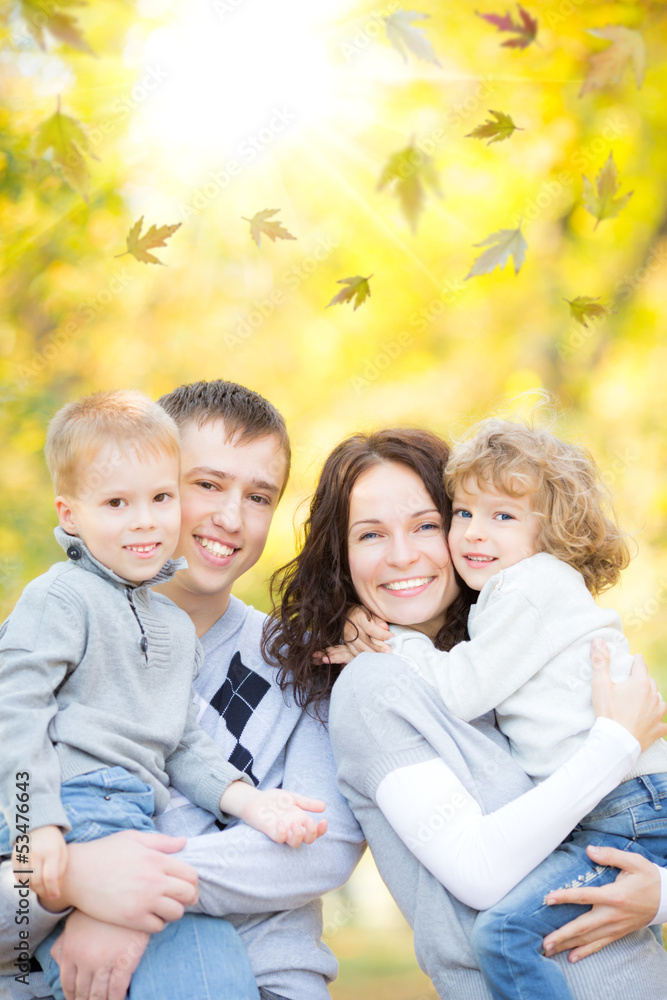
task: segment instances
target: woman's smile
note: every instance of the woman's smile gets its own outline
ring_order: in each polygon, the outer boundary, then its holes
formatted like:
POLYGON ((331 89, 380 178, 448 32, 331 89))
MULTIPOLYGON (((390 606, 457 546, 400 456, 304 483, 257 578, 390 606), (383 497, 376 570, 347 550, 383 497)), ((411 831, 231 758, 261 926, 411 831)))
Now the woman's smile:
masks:
POLYGON ((348 535, 348 560, 353 584, 361 603, 381 618, 394 624, 411 625, 434 637, 445 623, 447 609, 459 592, 446 542, 441 514, 420 477, 409 466, 396 462, 379 462, 359 477, 351 493, 348 535))

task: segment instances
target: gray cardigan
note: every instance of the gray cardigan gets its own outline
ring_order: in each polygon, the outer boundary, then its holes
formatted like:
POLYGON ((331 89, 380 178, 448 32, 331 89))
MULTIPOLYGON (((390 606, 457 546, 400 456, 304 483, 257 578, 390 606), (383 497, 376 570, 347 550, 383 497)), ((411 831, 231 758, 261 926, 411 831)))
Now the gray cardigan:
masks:
POLYGON ((100 768, 120 765, 153 787, 157 812, 169 802, 169 782, 198 804, 220 818, 219 798, 232 780, 249 779, 229 763, 215 743, 196 724, 197 707, 192 700, 192 684, 203 659, 191 619, 170 600, 148 588, 169 579, 186 561, 169 562, 153 579, 138 585, 121 578, 95 559, 81 540, 56 528, 56 537, 68 554, 68 562, 56 564, 27 586, 8 620, 0 627, 0 739, 3 765, 0 780, 0 803, 14 839, 16 835, 16 773, 29 772, 30 827, 50 825, 71 829, 60 799, 60 782, 100 768))

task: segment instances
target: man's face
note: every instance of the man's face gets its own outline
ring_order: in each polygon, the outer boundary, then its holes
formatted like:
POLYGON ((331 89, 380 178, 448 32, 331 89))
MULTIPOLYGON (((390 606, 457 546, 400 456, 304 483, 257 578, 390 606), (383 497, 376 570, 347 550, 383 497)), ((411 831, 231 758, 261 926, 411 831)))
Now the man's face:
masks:
POLYGON ((224 423, 220 418, 199 427, 192 421, 181 427, 181 529, 176 555, 187 558, 188 569, 180 571, 175 578, 179 588, 203 597, 217 595, 226 601, 234 582, 254 565, 262 554, 272 519, 285 480, 286 462, 278 437, 271 435, 240 444, 237 439, 227 440, 224 423))

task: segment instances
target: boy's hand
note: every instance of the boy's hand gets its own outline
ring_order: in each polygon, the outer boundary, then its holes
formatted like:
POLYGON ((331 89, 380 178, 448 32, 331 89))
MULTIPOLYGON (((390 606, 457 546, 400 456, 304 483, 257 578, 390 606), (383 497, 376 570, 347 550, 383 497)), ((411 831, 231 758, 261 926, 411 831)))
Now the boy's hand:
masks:
POLYGON ((48 899, 55 899, 59 896, 61 880, 66 870, 68 857, 66 844, 60 828, 56 826, 46 826, 30 831, 30 860, 33 871, 31 882, 31 887, 39 896, 43 896, 48 899))
POLYGON ((319 662, 335 664, 345 664, 349 662, 357 655, 363 652, 392 652, 388 642, 392 635, 386 622, 360 606, 354 606, 348 613, 344 631, 344 642, 338 646, 329 647, 323 652, 316 653, 313 658, 319 662))
POLYGON ((607 645, 601 639, 595 639, 592 646, 591 661, 593 666, 592 693, 593 706, 596 715, 610 718, 624 726, 637 740, 643 751, 656 740, 667 736, 667 726, 662 721, 667 707, 658 691, 656 681, 649 677, 645 662, 640 655, 634 657, 630 677, 625 682, 613 683, 609 675, 610 653, 607 645))
POLYGON ((277 843, 285 843, 291 847, 297 847, 304 843, 310 844, 327 830, 327 820, 317 822, 304 811, 323 812, 326 804, 320 800, 313 799, 282 789, 259 790, 244 782, 234 781, 220 798, 220 809, 240 818, 247 824, 264 833, 277 843))

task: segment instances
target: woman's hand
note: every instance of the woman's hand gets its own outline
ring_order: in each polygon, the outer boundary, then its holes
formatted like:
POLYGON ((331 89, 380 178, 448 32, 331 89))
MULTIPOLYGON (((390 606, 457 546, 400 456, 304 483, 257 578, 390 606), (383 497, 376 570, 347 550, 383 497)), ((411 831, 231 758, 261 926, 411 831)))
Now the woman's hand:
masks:
POLYGON ((59 964, 61 983, 66 1000, 124 1000, 133 974, 137 967, 150 938, 149 934, 98 921, 76 910, 68 918, 63 932, 51 948, 51 956, 59 964))
POLYGON ((392 636, 387 623, 361 606, 355 606, 349 611, 344 629, 344 642, 339 645, 327 648, 324 652, 320 652, 314 655, 316 662, 336 664, 347 664, 357 655, 363 652, 391 652, 391 648, 387 643, 392 636))
POLYGON ((660 875, 655 865, 638 854, 602 847, 589 847, 588 852, 594 863, 619 868, 620 872, 614 883, 598 888, 582 888, 562 889, 550 892, 546 899, 549 904, 577 904, 593 906, 590 910, 545 937, 543 944, 547 957, 572 948, 568 961, 576 962, 629 933, 647 926, 656 914, 660 905, 661 885, 660 875))
POLYGON ((152 933, 162 930, 165 923, 180 919, 187 905, 195 904, 198 898, 197 873, 193 867, 173 856, 185 846, 186 838, 174 838, 160 834, 135 831, 124 831, 95 841, 68 844, 68 866, 64 876, 62 895, 54 901, 41 899, 43 907, 58 912, 71 905, 100 920, 136 930, 152 933))
POLYGON ((622 725, 637 739, 643 750, 658 739, 667 736, 667 726, 661 721, 667 708, 658 691, 656 682, 648 674, 645 662, 641 656, 635 656, 630 677, 626 682, 613 683, 609 675, 610 653, 604 640, 595 639, 593 643, 591 657, 593 668, 592 689, 593 705, 596 716, 608 717, 622 725))

